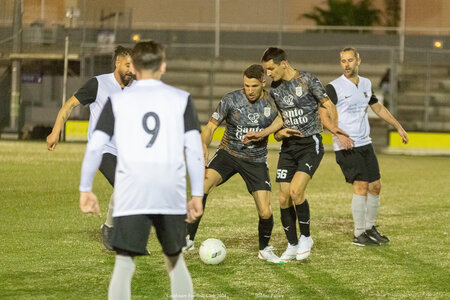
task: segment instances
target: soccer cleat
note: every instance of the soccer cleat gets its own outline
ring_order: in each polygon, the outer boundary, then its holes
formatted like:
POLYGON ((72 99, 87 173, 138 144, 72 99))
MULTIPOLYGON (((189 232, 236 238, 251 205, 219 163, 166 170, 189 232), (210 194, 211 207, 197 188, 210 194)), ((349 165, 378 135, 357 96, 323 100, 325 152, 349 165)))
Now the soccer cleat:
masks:
POLYGON ((112 251, 113 249, 113 247, 111 243, 113 228, 114 227, 110 227, 105 224, 102 224, 101 227, 102 242, 106 249, 112 251))
POLYGON ((289 243, 288 242, 288 246, 279 259, 283 261, 283 262, 287 262, 292 260, 296 258, 297 248, 298 250, 298 245, 292 245, 289 243))
POLYGON ((372 226, 372 228, 368 230, 366 230, 366 233, 368 236, 376 241, 381 244, 385 244, 389 242, 390 241, 389 238, 384 235, 380 234, 377 230, 375 226, 372 226))
POLYGON ((296 254, 296 259, 299 260, 303 260, 305 259, 310 255, 311 249, 313 245, 313 241, 311 237, 312 236, 307 237, 303 235, 302 234, 299 241, 299 245, 296 254))
POLYGON ((377 246, 381 245, 376 241, 371 238, 364 232, 362 234, 357 237, 354 237, 352 244, 354 245, 361 246, 377 246))
POLYGON ((194 250, 195 249, 194 245, 194 241, 189 238, 190 237, 186 237, 186 247, 185 245, 182 249, 183 252, 190 251, 194 250))
POLYGON ((263 250, 259 250, 258 257, 260 259, 265 260, 269 262, 276 263, 284 263, 284 261, 280 260, 280 258, 273 253, 273 250, 276 250, 272 247, 274 246, 266 246, 263 250))

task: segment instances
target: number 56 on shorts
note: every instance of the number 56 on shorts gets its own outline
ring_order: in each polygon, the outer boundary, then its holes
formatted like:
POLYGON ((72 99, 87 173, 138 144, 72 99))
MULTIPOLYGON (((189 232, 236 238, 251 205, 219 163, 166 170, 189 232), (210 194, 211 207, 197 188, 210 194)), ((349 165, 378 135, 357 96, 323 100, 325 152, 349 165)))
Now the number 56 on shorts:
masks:
POLYGON ((287 170, 285 169, 277 169, 277 173, 276 178, 279 179, 285 179, 287 175, 287 170))

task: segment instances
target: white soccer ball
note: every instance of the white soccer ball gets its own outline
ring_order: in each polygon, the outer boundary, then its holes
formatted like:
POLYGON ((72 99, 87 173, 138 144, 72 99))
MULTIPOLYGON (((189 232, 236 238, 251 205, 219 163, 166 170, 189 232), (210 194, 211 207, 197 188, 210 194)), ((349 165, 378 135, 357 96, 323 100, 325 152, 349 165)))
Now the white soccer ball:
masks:
POLYGON ((221 241, 217 239, 210 238, 202 242, 202 243, 199 250, 199 254, 202 261, 206 264, 218 264, 222 262, 225 258, 226 254, 226 248, 222 241, 221 241))

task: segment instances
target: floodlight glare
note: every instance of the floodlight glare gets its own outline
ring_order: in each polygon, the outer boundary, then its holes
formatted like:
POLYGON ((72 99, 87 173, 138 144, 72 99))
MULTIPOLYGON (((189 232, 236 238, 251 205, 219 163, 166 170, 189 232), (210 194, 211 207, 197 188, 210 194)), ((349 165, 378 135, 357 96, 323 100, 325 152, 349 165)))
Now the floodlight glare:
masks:
POLYGON ((443 48, 443 42, 440 40, 435 40, 433 43, 434 48, 443 48))
POLYGON ((141 38, 140 35, 141 34, 135 34, 132 36, 132 40, 136 42, 139 42, 141 38))

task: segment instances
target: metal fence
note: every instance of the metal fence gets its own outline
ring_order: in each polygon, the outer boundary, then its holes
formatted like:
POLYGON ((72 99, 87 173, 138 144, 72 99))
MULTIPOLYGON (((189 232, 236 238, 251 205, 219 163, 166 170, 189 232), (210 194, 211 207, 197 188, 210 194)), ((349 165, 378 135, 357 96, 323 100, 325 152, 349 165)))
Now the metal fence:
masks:
MULTIPOLYGON (((119 12, 104 10, 95 12, 83 11, 76 20, 70 16, 52 24, 33 22, 23 27, 23 52, 30 54, 63 54, 65 36, 70 35, 70 53, 79 57, 69 64, 69 77, 67 90, 70 95, 89 76, 112 71, 111 54, 115 44, 133 46, 132 36, 138 35, 140 39, 156 39, 167 45, 169 60, 186 60, 194 63, 176 65, 177 75, 167 75, 168 80, 187 88, 206 103, 204 115, 209 116, 224 88, 223 79, 230 82, 227 88, 240 88, 240 73, 247 62, 257 62, 266 47, 276 45, 288 51, 289 59, 297 68, 316 72, 323 84, 340 75, 338 53, 343 46, 352 45, 359 49, 363 58, 361 75, 371 78, 376 91, 383 96, 391 111, 405 123, 405 127, 410 130, 450 131, 450 50, 433 48, 435 40, 450 46, 449 29, 410 28, 405 31, 404 47, 400 47, 399 28, 383 27, 362 27, 288 26, 283 24, 279 26, 205 23, 199 24, 153 23, 139 24, 139 28, 132 28, 131 12, 119 12), (378 84, 386 69, 390 69, 390 77, 383 88, 378 84), (413 35, 418 30, 429 30, 429 35, 413 35), (182 24, 184 30, 179 29, 182 24)), ((57 60, 50 67, 48 62, 29 59, 23 62, 23 79, 22 104, 26 111, 44 111, 46 107, 56 111, 61 102, 62 60, 57 60), (39 83, 33 82, 33 75, 42 79, 39 83), (44 95, 40 99, 35 95, 44 95), (55 91, 49 94, 48 90, 55 91)), ((0 3, 0 73, 3 58, 3 66, 9 65, 9 55, 12 50, 11 24, 12 20, 13 0, 5 0, 0 3)), ((28 0, 27 5, 37 11, 41 9, 42 0, 28 0)), ((83 118, 88 115, 81 109, 75 116, 83 118)), ((52 113, 42 113, 49 116, 47 124, 55 119, 52 113)), ((3 81, 8 80, 8 76, 0 74, 3 81)), ((6 94, 0 101, 8 101, 6 94)), ((25 118, 34 113, 24 113, 25 118)), ((4 66, 3 73, 8 72, 4 66)), ((46 123, 39 118, 39 122, 46 123)))

